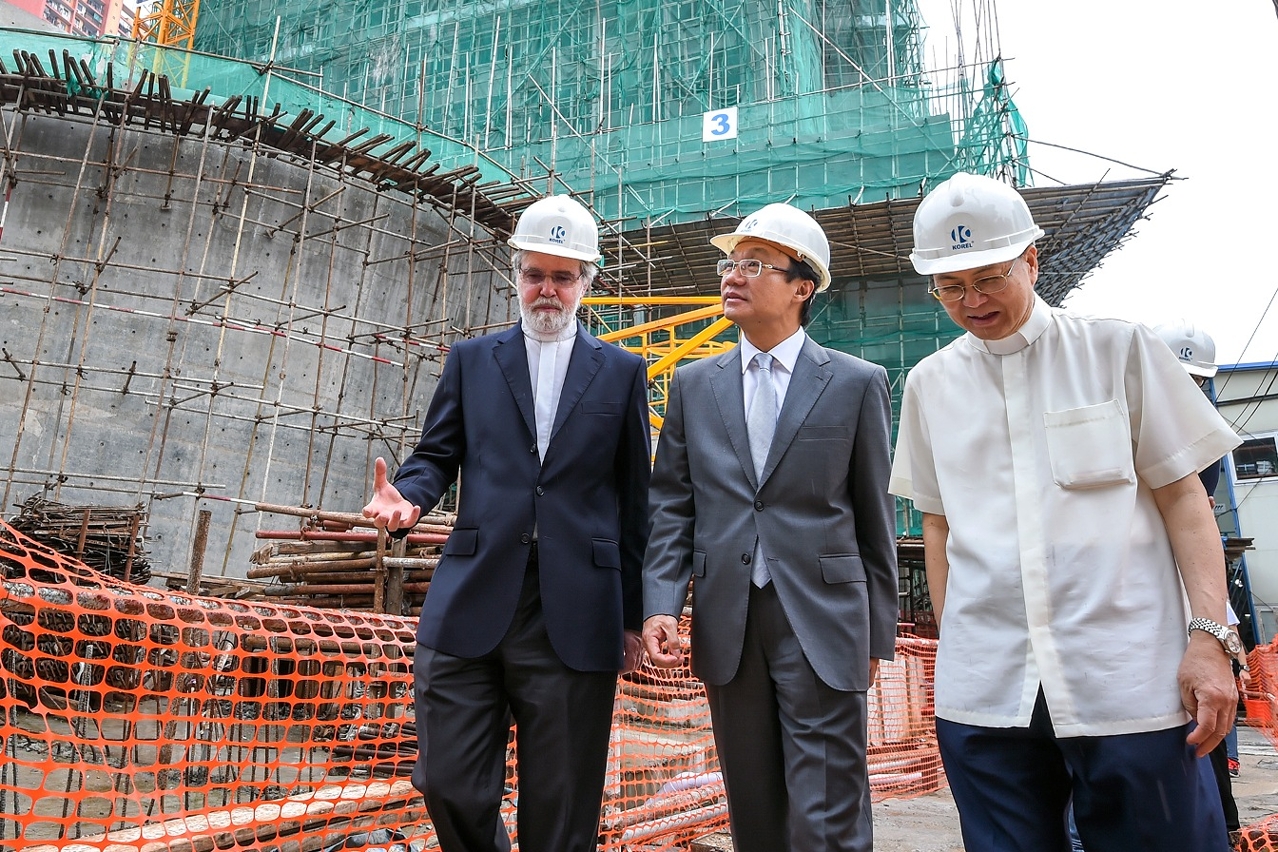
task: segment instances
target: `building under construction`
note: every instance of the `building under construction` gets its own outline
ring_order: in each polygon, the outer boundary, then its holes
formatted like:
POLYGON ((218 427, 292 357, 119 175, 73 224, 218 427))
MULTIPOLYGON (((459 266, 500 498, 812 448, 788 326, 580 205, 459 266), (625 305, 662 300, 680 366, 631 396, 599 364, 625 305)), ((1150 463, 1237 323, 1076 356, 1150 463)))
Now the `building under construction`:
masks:
MULTIPOLYGON (((961 56, 940 70, 923 67, 922 27, 912 0, 885 0, 872 8, 817 0, 569 3, 494 2, 206 0, 196 30, 197 54, 129 41, 91 40, 14 30, 0 32, 4 215, 0 239, 0 432, 14 436, 0 473, 4 512, 29 499, 139 506, 156 570, 180 573, 202 558, 204 575, 243 576, 256 542, 260 501, 350 512, 364 503, 373 457, 399 460, 412 445, 443 358, 454 339, 485 333, 516 318, 505 237, 520 209, 545 191, 573 192, 605 221, 605 261, 589 319, 592 329, 644 352, 654 366, 654 415, 661 409, 662 371, 680 357, 732 342, 710 304, 670 331, 671 298, 716 293, 710 234, 733 229, 738 216, 769 201, 787 200, 813 212, 832 238, 834 285, 816 307, 810 333, 819 341, 884 364, 898 393, 907 369, 956 333, 909 267, 910 219, 925 188, 962 167, 1028 184, 1024 128, 1007 91, 990 0, 965 5, 961 56), (199 513, 210 512, 207 541, 196 536, 199 513)), ((1054 305, 1124 238, 1167 179, 1025 190, 1043 230, 1040 292, 1054 305)))

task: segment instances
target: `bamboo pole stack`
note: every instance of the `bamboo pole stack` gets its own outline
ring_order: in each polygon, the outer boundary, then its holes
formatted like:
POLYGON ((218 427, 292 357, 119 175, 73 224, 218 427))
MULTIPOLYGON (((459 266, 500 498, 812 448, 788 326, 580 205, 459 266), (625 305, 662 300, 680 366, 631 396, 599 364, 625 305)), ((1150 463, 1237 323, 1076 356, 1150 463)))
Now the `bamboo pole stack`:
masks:
POLYGON ((411 615, 419 610, 443 546, 453 528, 455 515, 428 512, 407 536, 397 540, 376 529, 370 521, 357 513, 329 512, 309 508, 256 503, 258 512, 287 515, 303 519, 296 529, 260 529, 255 536, 266 543, 253 554, 247 578, 272 580, 261 594, 273 602, 325 608, 350 609, 411 615))

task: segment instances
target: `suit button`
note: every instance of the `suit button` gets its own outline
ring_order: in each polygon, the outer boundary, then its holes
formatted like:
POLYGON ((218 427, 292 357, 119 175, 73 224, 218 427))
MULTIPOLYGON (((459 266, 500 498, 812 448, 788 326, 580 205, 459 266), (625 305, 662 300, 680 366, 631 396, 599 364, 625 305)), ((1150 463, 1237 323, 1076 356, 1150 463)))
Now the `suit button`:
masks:
POLYGON ((544 489, 540 486, 536 486, 535 493, 539 496, 544 496, 544 489))
POLYGON ((754 504, 754 509, 760 512, 764 510, 765 506, 762 501, 756 501, 754 504))
POLYGON ((534 454, 537 453, 537 447, 535 443, 529 447, 529 452, 534 454))
POLYGON ((523 544, 528 544, 531 540, 531 536, 527 533, 523 533, 520 538, 520 542, 523 544))
POLYGON ((752 558, 750 553, 742 553, 741 560, 743 564, 750 564, 752 558))

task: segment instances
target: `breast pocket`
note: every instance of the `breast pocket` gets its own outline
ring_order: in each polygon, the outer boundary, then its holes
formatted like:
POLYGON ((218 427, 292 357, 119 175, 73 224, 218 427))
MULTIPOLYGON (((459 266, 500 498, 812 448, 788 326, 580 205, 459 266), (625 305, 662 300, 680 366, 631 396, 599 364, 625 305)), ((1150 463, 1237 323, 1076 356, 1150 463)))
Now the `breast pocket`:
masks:
POLYGON ((1101 404, 1053 412, 1045 412, 1043 416, 1052 473, 1055 483, 1065 489, 1084 489, 1135 483, 1136 479, 1128 418, 1117 400, 1110 400, 1101 404))

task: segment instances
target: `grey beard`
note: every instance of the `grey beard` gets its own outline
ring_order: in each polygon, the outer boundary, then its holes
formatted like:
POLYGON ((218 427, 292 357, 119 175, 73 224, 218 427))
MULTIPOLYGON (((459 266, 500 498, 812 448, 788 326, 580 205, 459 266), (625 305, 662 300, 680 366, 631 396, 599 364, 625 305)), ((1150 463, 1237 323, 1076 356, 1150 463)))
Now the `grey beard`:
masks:
POLYGON ((564 330, 573 320, 576 310, 576 305, 569 307, 565 306, 562 310, 552 313, 537 311, 521 302, 520 307, 521 318, 525 327, 536 334, 545 335, 556 335, 564 330))

